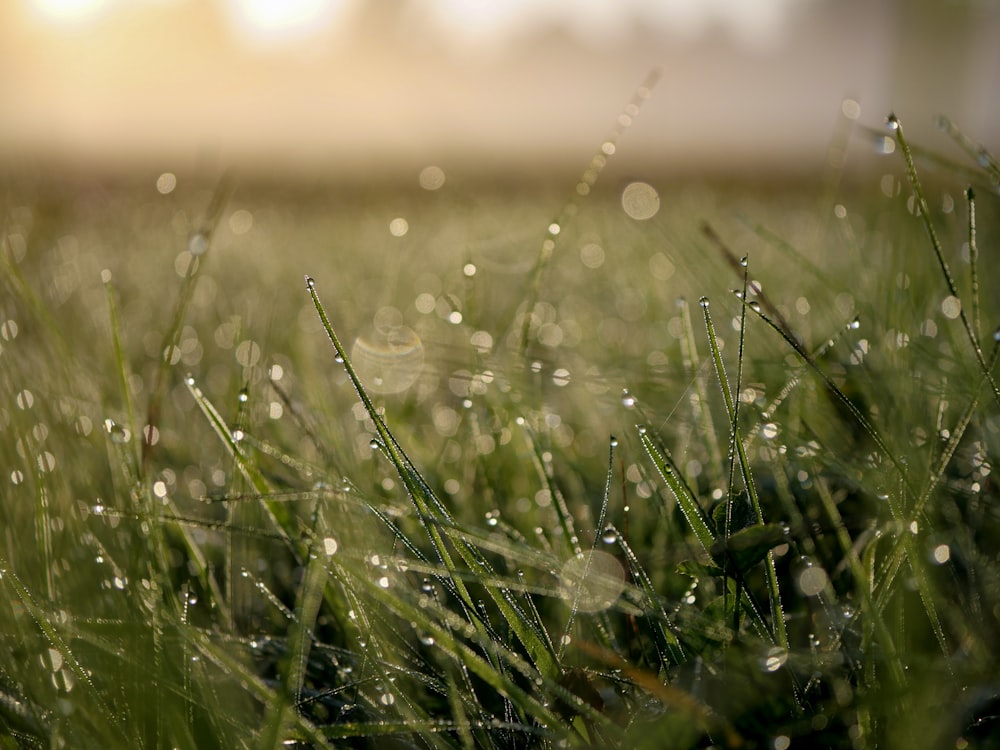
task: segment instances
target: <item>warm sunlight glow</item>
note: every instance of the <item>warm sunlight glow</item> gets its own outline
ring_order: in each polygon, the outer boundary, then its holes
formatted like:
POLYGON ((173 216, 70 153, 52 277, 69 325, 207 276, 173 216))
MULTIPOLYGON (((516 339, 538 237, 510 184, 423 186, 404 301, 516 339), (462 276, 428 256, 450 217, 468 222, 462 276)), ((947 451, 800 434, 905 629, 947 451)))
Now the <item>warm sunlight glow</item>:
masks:
POLYGON ((346 4, 345 0, 229 0, 228 5, 234 21, 251 37, 262 41, 266 40, 305 36, 320 31, 329 26, 332 16, 343 9, 346 4))
POLYGON ((37 10, 50 19, 60 22, 70 22, 82 20, 95 15, 106 8, 110 4, 108 0, 35 0, 34 4, 37 10))

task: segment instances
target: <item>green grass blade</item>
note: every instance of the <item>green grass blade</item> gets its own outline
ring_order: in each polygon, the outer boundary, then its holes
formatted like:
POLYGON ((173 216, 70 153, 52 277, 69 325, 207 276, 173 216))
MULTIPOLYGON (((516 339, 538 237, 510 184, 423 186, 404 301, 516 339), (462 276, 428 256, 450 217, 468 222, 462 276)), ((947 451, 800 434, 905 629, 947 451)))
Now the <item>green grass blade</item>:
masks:
MULTIPOLYGON (((744 484, 756 517, 757 524, 762 526, 766 523, 754 482, 750 465, 737 422, 738 416, 737 406, 730 389, 709 309, 707 298, 703 297, 701 301, 712 355, 730 422, 734 444, 738 458, 744 484)), ((764 559, 774 639, 781 648, 788 649, 789 645, 777 574, 775 567, 773 555, 769 552, 764 559)))
MULTIPOLYGON (((952 296, 961 301, 961 296, 944 255, 941 243, 931 218, 929 206, 916 170, 910 149, 899 120, 894 114, 889 114, 888 123, 890 128, 894 133, 905 161, 907 177, 917 202, 917 210, 926 231, 939 266, 949 291, 952 296)), ((973 349, 982 372, 987 379, 992 390, 995 401, 1000 405, 1000 388, 993 377, 987 364, 977 335, 966 312, 965 305, 960 304, 959 315, 973 349)))
MULTIPOLYGON (((320 301, 312 278, 306 277, 307 289, 329 339, 365 409, 375 426, 383 449, 396 470, 406 489, 441 561, 449 573, 475 627, 485 636, 485 629, 482 620, 473 614, 477 611, 476 604, 458 572, 451 552, 439 527, 433 520, 439 517, 450 524, 451 515, 429 487, 389 430, 380 412, 375 407, 356 372, 346 351, 336 334, 320 301)), ((487 592, 542 674, 552 677, 561 672, 556 657, 547 641, 515 606, 509 592, 486 588, 487 592)), ((491 576, 492 572, 481 556, 458 535, 452 535, 457 553, 477 575, 491 576)))

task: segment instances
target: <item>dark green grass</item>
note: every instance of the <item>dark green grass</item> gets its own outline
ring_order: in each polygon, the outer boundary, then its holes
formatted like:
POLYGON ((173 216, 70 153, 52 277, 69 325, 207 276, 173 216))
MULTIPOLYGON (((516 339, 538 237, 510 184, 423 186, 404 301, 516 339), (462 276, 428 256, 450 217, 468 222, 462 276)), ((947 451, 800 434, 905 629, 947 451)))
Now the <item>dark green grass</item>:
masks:
POLYGON ((915 165, 897 129, 897 154, 868 157, 854 186, 775 194, 664 185, 657 217, 640 223, 625 216, 614 176, 568 204, 557 194, 493 194, 450 182, 442 191, 350 196, 319 190, 285 197, 224 181, 214 192, 131 190, 9 188, 4 199, 0 323, 0 727, 5 747, 761 747, 996 747, 1000 664, 1000 514, 994 474, 1000 415, 996 388, 997 176, 994 163, 956 136, 978 161, 969 172, 927 157, 915 165), (396 376, 413 382, 400 393, 382 393, 396 376), (404 237, 387 230, 400 215, 410 224, 404 237))

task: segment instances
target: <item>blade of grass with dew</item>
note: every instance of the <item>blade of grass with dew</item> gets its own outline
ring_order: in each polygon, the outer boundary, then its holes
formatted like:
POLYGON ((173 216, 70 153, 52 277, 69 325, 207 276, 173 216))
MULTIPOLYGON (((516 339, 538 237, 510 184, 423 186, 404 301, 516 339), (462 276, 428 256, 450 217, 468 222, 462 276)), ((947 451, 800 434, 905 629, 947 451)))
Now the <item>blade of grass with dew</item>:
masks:
POLYGON ((555 510, 564 541, 566 555, 577 556, 582 555, 582 550, 572 516, 561 491, 555 483, 550 464, 543 455, 543 452, 534 434, 530 432, 525 423, 525 432, 530 447, 534 465, 540 481, 544 484, 550 496, 552 504, 555 510))
POLYGON ((313 541, 305 571, 297 594, 296 613, 288 639, 288 654, 286 663, 283 694, 268 706, 268 716, 265 721, 265 728, 258 745, 262 750, 282 747, 286 745, 285 728, 295 711, 293 707, 301 701, 307 662, 313 631, 323 598, 323 594, 327 581, 326 553, 313 541))
POLYGON ((110 725, 99 724, 98 728, 108 733, 106 740, 110 747, 114 739, 126 736, 127 732, 121 723, 122 717, 112 709, 94 683, 89 672, 78 660, 75 654, 61 634, 58 627, 52 622, 31 593, 22 583, 16 573, 10 569, 6 561, 0 557, 0 581, 8 586, 35 623, 53 649, 58 652, 64 664, 68 666, 78 682, 86 687, 81 692, 95 716, 105 717, 110 725))
MULTIPOLYGON (((905 680, 905 668, 900 659, 891 633, 886 625, 881 608, 876 605, 875 596, 875 581, 863 560, 858 555, 836 503, 819 471, 814 470, 818 497, 822 508, 835 530, 835 536, 850 570, 863 608, 863 615, 866 621, 863 627, 863 637, 871 638, 877 632, 888 669, 895 685, 902 685, 905 680)), ((871 648, 862 650, 863 654, 871 653, 871 648)), ((874 549, 874 541, 869 546, 874 549)))
MULTIPOLYGON (((605 483, 591 551, 596 551, 601 539, 607 536, 606 530, 607 516, 614 469, 614 453, 618 443, 617 439, 612 435, 609 440, 609 457, 605 483)), ((574 595, 574 604, 563 630, 563 636, 560 640, 560 648, 558 656, 562 660, 567 646, 577 612, 576 600, 582 592, 589 570, 592 555, 587 561, 584 572, 580 579, 574 595)), ((603 647, 610 647, 610 638, 611 628, 606 622, 604 627, 600 628, 603 647)))
POLYGON ((638 431, 640 442, 659 473, 675 497, 693 533, 706 554, 711 555, 710 551, 716 541, 714 532, 710 528, 707 515, 689 489, 679 478, 667 456, 654 443, 645 426, 639 426, 638 431))
MULTIPOLYGON (((929 473, 922 490, 905 518, 900 510, 897 520, 903 529, 887 559, 877 580, 878 586, 877 607, 884 609, 892 592, 895 579, 904 559, 910 560, 910 554, 916 554, 908 531, 913 523, 918 523, 926 505, 949 465, 968 426, 979 407, 979 393, 987 381, 983 376, 974 396, 951 432, 949 440, 935 465, 929 473)), ((943 631, 939 636, 940 623, 927 584, 926 576, 921 576, 914 572, 919 587, 923 587, 920 593, 925 606, 939 642, 944 649, 943 631)), ((1000 340, 996 340, 987 366, 992 370, 1000 359, 1000 340)))
POLYGON ((468 669, 493 690, 509 699, 525 717, 532 717, 552 728, 559 728, 562 724, 548 706, 522 688, 485 656, 479 649, 504 661, 534 684, 538 679, 547 682, 537 669, 500 643, 490 639, 457 613, 437 602, 434 597, 423 595, 415 601, 409 601, 407 590, 400 593, 381 587, 368 576, 361 574, 354 575, 336 561, 330 560, 338 579, 351 581, 351 587, 370 596, 383 608, 393 613, 404 621, 414 623, 421 631, 434 640, 435 647, 459 665, 468 669), (480 647, 475 649, 455 634, 459 633, 480 647))
MULTIPOLYGON (((211 241, 225 206, 235 187, 232 177, 227 174, 219 182, 200 225, 190 237, 188 245, 188 264, 183 277, 172 317, 159 350, 158 365, 154 373, 148 401, 146 423, 150 431, 159 428, 161 405, 168 383, 167 375, 180 338, 186 312, 192 298, 202 265, 201 259, 210 248, 211 241)), ((146 475, 151 465, 153 442, 145 439, 142 445, 141 473, 146 475)))
POLYGON ((673 631, 673 625, 661 603, 661 598, 656 591, 649 575, 623 535, 612 525, 610 529, 614 534, 616 543, 622 551, 633 580, 638 582, 638 586, 647 600, 649 611, 653 613, 647 617, 653 627, 655 643, 660 664, 660 675, 665 676, 671 667, 682 663, 688 658, 677 636, 673 631))
POLYGON ((888 120, 889 127, 894 133, 905 161, 907 177, 917 202, 918 213, 928 236, 931 245, 950 294, 959 301, 959 316, 965 329, 977 361, 993 392, 994 399, 1000 406, 1000 388, 991 373, 983 353, 979 339, 967 315, 954 279, 944 255, 942 246, 930 216, 929 206, 916 170, 907 140, 904 136, 902 126, 895 114, 890 114, 888 120))
POLYGON ((724 465, 714 424, 710 413, 707 389, 699 360, 694 329, 691 318, 689 305, 685 299, 679 298, 678 303, 681 318, 683 335, 680 340, 683 365, 689 379, 694 381, 694 389, 691 393, 690 401, 693 414, 699 425, 699 432, 706 450, 713 473, 712 479, 721 485, 723 479, 724 465))
MULTIPOLYGON (((759 525, 763 526, 765 521, 753 478, 751 469, 737 422, 738 413, 724 368, 718 343, 708 304, 708 299, 704 297, 700 301, 703 311, 710 347, 731 427, 734 434, 733 440, 742 474, 743 482, 759 525)), ((789 649, 784 613, 781 601, 779 585, 773 555, 769 552, 764 559, 772 621, 772 632, 776 642, 783 649, 789 649)))
POLYGON ((972 328, 977 340, 981 341, 980 300, 980 293, 978 273, 978 265, 979 253, 976 236, 976 227, 975 194, 972 187, 967 187, 965 194, 968 209, 967 220, 967 230, 969 257, 971 293, 973 309, 972 328))
POLYGON ((790 334, 783 329, 763 312, 757 303, 740 300, 745 305, 773 330, 777 332, 810 369, 818 375, 830 394, 842 404, 859 426, 873 442, 880 452, 893 466, 896 472, 903 480, 910 495, 916 494, 904 466, 890 449, 878 431, 852 400, 837 386, 826 372, 822 370, 812 355, 790 334))
MULTIPOLYGON (((450 514, 428 485, 399 445, 371 400, 333 328, 320 301, 312 277, 306 277, 307 290, 335 351, 375 427, 385 451, 407 490, 409 495, 439 557, 452 576, 459 596, 472 613, 476 608, 472 597, 462 580, 454 573, 458 570, 438 526, 426 519, 434 519, 438 513, 447 521, 451 520, 450 514)), ((554 678, 560 671, 558 661, 545 640, 513 605, 507 592, 496 592, 488 587, 487 592, 502 614, 543 675, 554 678)), ((493 573, 474 549, 459 536, 453 538, 458 555, 478 574, 489 575, 493 573)), ((483 624, 474 616, 473 625, 482 631, 483 624)))
MULTIPOLYGON (((127 428, 134 436, 138 434, 134 400, 131 389, 128 384, 129 374, 129 369, 122 341, 120 315, 117 298, 110 271, 102 273, 106 295, 112 340, 113 354, 113 368, 118 379, 119 395, 125 407, 127 428)), ((138 474, 141 458, 140 452, 138 448, 138 441, 133 441, 134 453, 132 460, 135 474, 138 474)))
POLYGON ((954 140, 975 162, 981 168, 992 178, 994 185, 1000 184, 1000 164, 984 146, 973 141, 966 135, 948 118, 942 115, 938 117, 938 126, 954 140))
MULTIPOLYGON (((187 625, 182 631, 186 641, 192 644, 203 657, 211 661, 239 685, 258 702, 268 706, 281 701, 281 695, 258 675, 242 660, 214 641, 209 634, 187 625)), ((289 726, 297 730, 299 737, 314 743, 316 747, 332 748, 321 731, 305 717, 294 711, 289 711, 289 726)))

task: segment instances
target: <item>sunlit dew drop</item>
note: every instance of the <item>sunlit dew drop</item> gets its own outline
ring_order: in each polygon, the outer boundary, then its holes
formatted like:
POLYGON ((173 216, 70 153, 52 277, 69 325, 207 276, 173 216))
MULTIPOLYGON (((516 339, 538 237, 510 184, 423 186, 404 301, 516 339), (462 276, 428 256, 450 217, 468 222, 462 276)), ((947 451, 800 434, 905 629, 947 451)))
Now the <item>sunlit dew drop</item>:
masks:
POLYGON ((559 234, 561 230, 560 224, 553 222, 548 227, 548 231, 550 235, 555 236, 559 234))
POLYGON ((707 296, 702 296, 699 300, 699 305, 704 309, 708 309, 710 302, 707 296))
POLYGON ((409 225, 406 219, 401 217, 397 217, 390 221, 389 228, 391 234, 396 237, 401 237, 406 235, 409 229, 409 225))
POLYGON ((446 178, 445 172, 439 166, 430 165, 421 170, 419 174, 418 181, 421 188, 430 191, 438 190, 445 184, 446 178))
POLYGON ((163 195, 166 195, 172 192, 176 188, 177 182, 176 176, 170 172, 160 174, 156 181, 156 187, 158 192, 163 195))
POLYGON ((618 537, 617 532, 613 527, 609 526, 602 532, 601 539, 603 543, 608 544, 613 544, 617 542, 618 537))
POLYGON ((306 275, 305 280, 306 286, 308 290, 315 290, 315 283, 314 279, 310 276, 306 275))
POLYGON ((897 130, 899 127, 899 121, 897 117, 894 113, 890 113, 887 119, 887 123, 888 127, 892 130, 897 130))
POLYGON ((821 567, 809 565, 798 575, 797 584, 800 591, 804 596, 815 596, 821 593, 826 586, 828 581, 827 573, 821 567))
POLYGON ((414 330, 404 325, 390 326, 376 326, 357 338, 352 348, 351 357, 358 375, 371 391, 382 394, 400 393, 411 387, 419 378, 424 360, 424 348, 420 338, 414 330))
POLYGON ((772 439, 776 437, 778 433, 778 426, 773 422, 767 422, 761 428, 761 435, 766 439, 772 439))
POLYGON ((628 389, 623 389, 622 394, 621 400, 622 404, 625 408, 634 408, 637 402, 636 398, 630 393, 628 389))
POLYGON ((941 306, 942 313, 949 319, 957 319, 961 313, 961 302, 959 298, 950 294, 942 301, 941 306))
POLYGON ((591 550, 578 557, 575 556, 565 563, 560 573, 559 589, 562 596, 569 606, 574 607, 577 611, 594 612, 605 610, 612 606, 618 599, 625 587, 625 573, 621 563, 613 556, 604 552, 591 550))
POLYGON ((660 207, 660 199, 656 189, 644 182, 632 182, 622 191, 622 206, 626 214, 631 218, 637 220, 647 220, 656 215, 660 207))
POLYGON ((338 548, 338 544, 337 540, 331 537, 327 537, 323 539, 324 551, 327 556, 332 556, 337 553, 338 548))
POLYGON ((788 658, 788 652, 784 649, 780 647, 771 647, 768 651, 762 661, 762 666, 765 671, 770 672, 774 672, 781 668, 786 662, 788 658))
POLYGON ((614 436, 612 435, 610 438, 610 446, 611 448, 615 448, 617 447, 619 443, 618 439, 614 436))
POLYGON ((384 589, 388 589, 390 584, 388 576, 381 576, 377 581, 377 585, 384 589))
POLYGON ((552 381, 556 386, 563 387, 569 384, 570 380, 570 374, 568 370, 564 368, 558 368, 552 372, 552 381))
POLYGON ((188 246, 188 250, 193 257, 201 256, 207 251, 209 244, 208 237, 202 232, 194 232, 189 236, 188 246))

